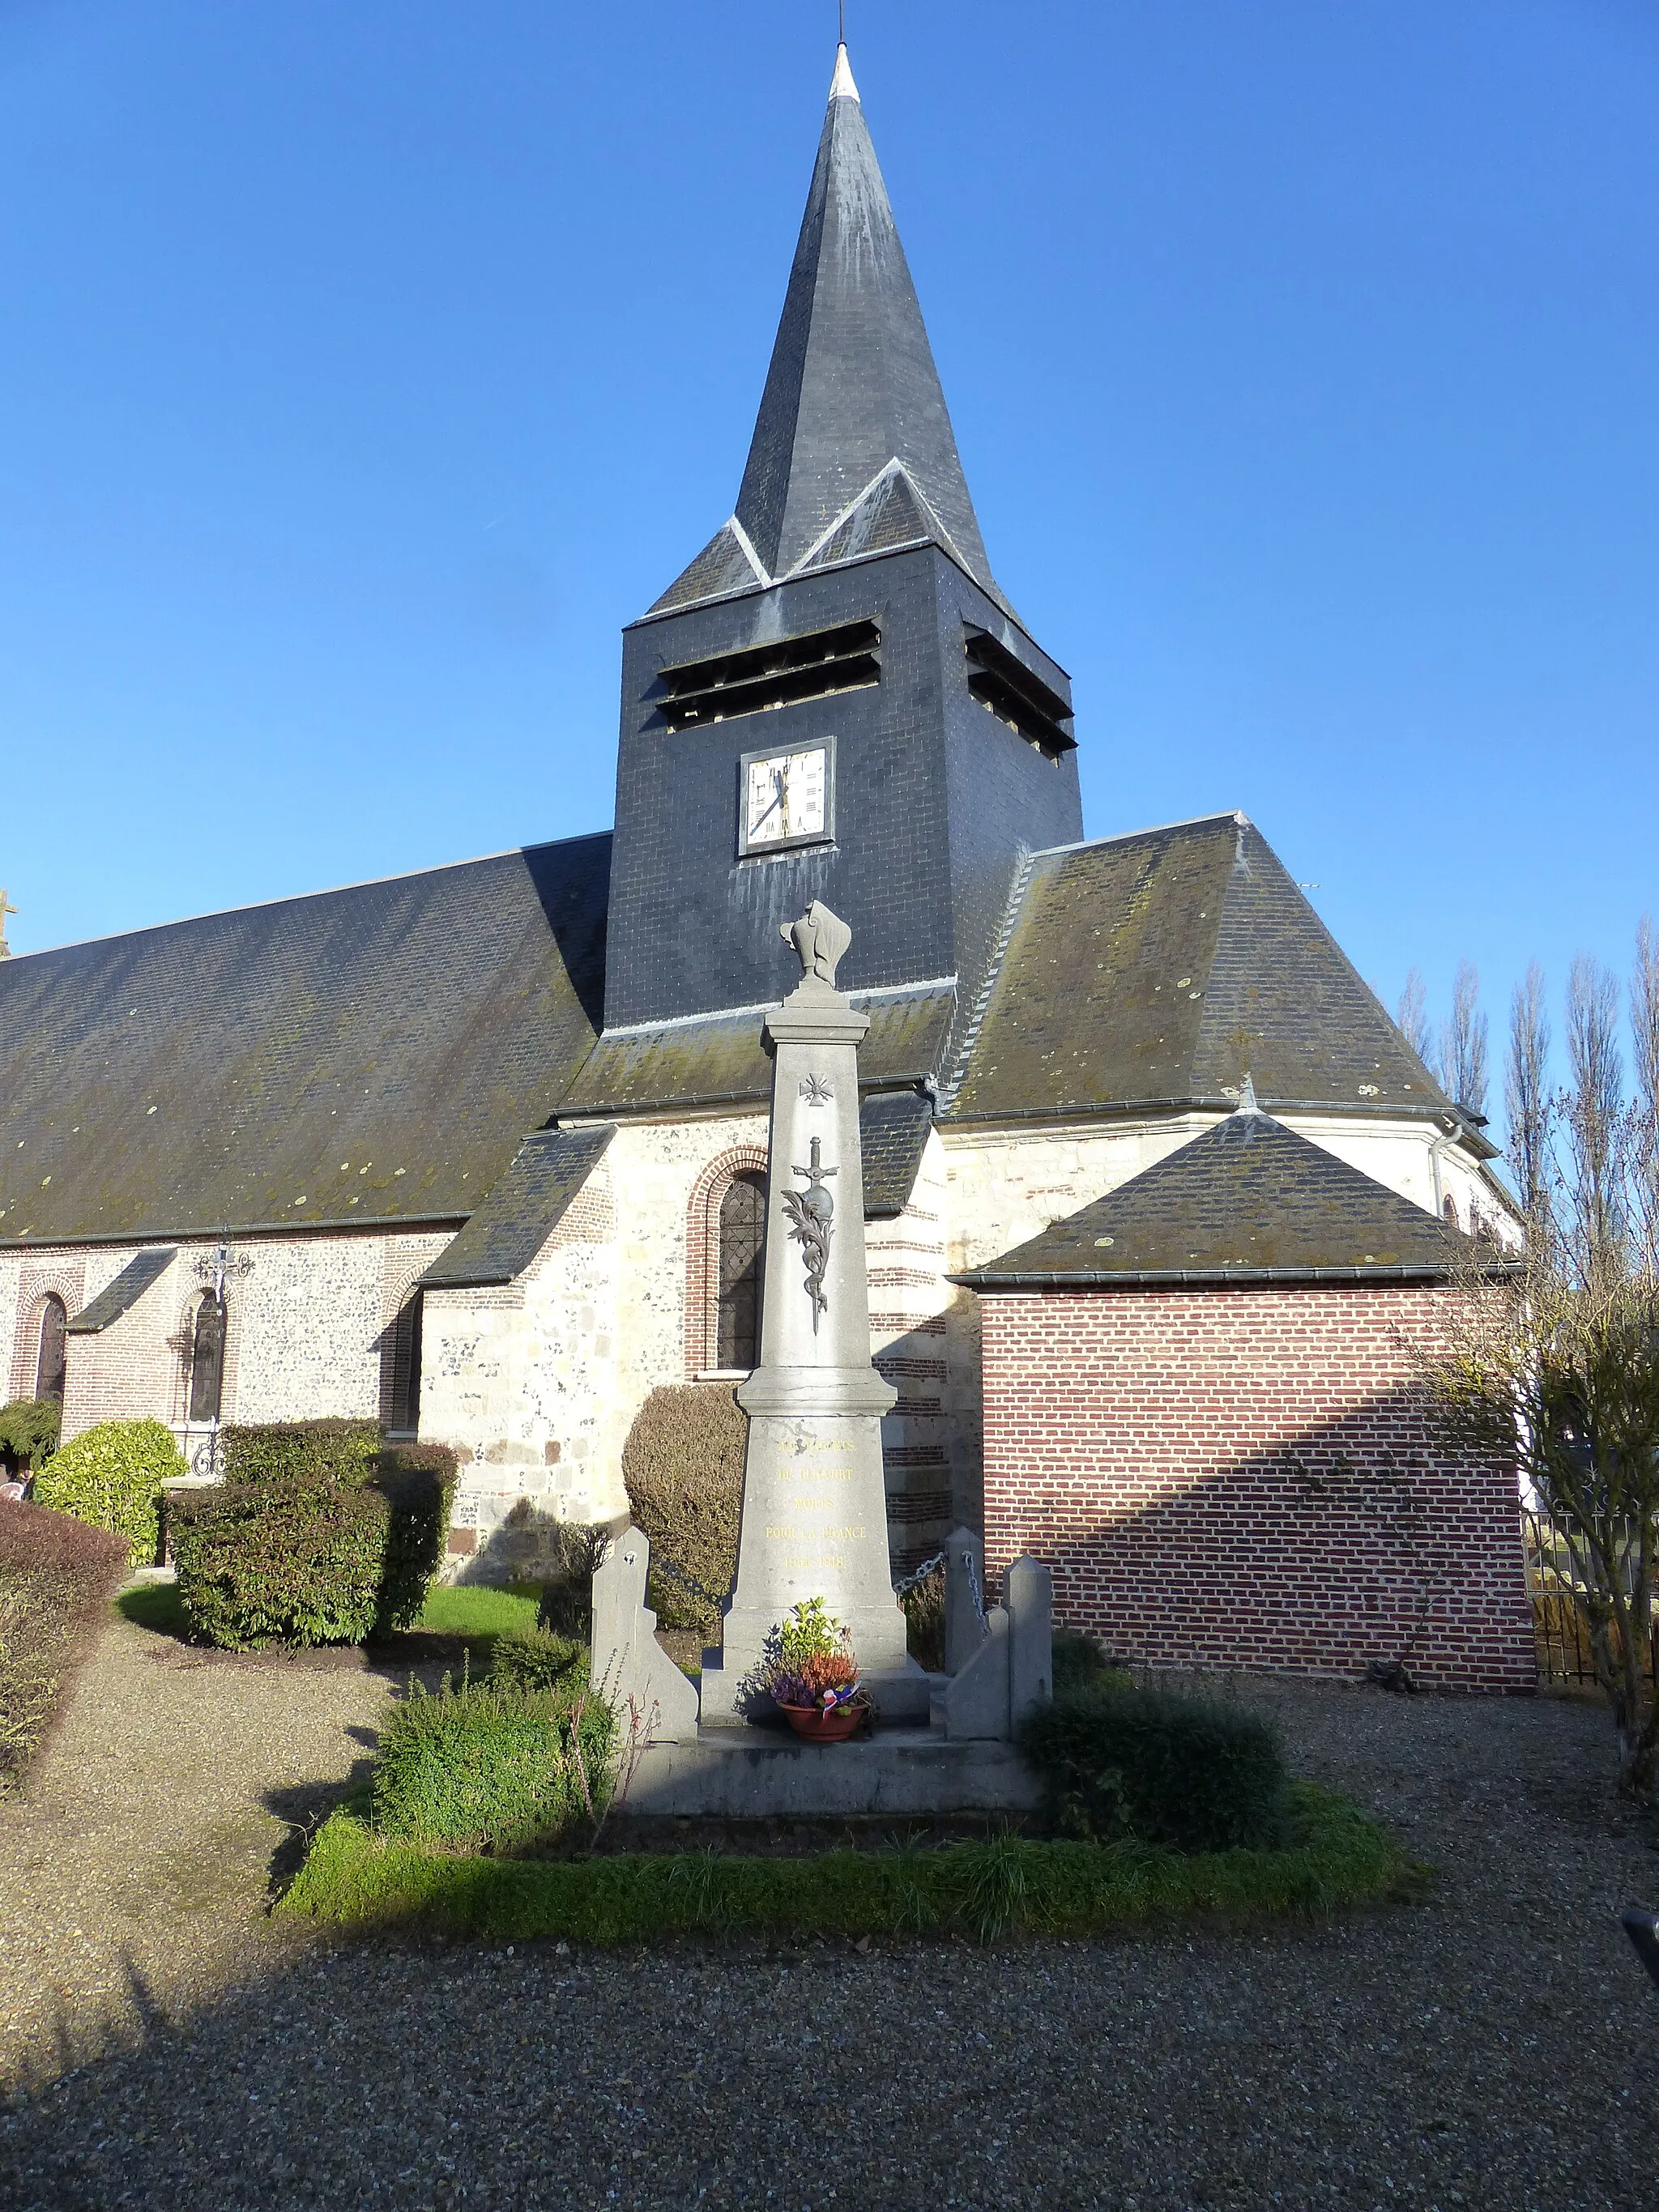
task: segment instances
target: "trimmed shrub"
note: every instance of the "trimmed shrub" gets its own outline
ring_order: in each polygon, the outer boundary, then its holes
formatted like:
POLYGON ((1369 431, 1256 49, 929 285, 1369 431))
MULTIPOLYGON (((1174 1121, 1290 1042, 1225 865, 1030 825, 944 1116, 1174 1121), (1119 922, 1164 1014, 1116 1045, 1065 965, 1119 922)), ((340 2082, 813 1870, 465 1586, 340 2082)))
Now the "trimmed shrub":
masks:
POLYGON ((179 1595, 194 1634, 224 1649, 253 1649, 277 1640, 301 1645, 359 1642, 413 1624, 441 1559, 455 1465, 453 1455, 441 1447, 416 1445, 379 1453, 368 1481, 320 1482, 314 1475, 217 1486, 175 1498, 172 1532, 179 1595))
POLYGON ((129 1540, 33 1504, 0 1500, 0 1796, 16 1790, 63 1706, 110 1599, 129 1571, 129 1540))
POLYGON ((587 1695, 585 1679, 550 1690, 524 1691, 492 1685, 453 1686, 447 1677, 438 1693, 428 1696, 416 1683, 382 1732, 373 1787, 373 1820, 382 1834, 412 1842, 493 1849, 556 1840, 604 1810, 611 1787, 616 1724, 605 1701, 587 1695))
POLYGON ((564 1683, 586 1680, 589 1659, 587 1644, 575 1638, 549 1632, 539 1626, 506 1631, 496 1635, 490 1648, 489 1680, 499 1688, 525 1691, 549 1690, 564 1683))
POLYGON ((153 1565, 158 1545, 160 1497, 163 1483, 186 1476, 187 1466, 170 1431, 157 1420, 108 1421, 82 1432, 55 1452, 34 1480, 34 1502, 121 1536, 128 1540, 131 1565, 153 1565))
POLYGON ((592 1613, 592 1576, 609 1553, 611 1532, 604 1523, 587 1524, 546 1519, 539 1531, 544 1582, 538 1611, 538 1627, 556 1636, 586 1640, 591 1637, 592 1613))
POLYGON ((390 1510, 387 1544, 381 1572, 380 1606, 374 1626, 379 1632, 410 1628, 419 1615, 430 1583, 444 1559, 458 1466, 456 1454, 447 1447, 429 1443, 386 1447, 372 1462, 373 1488, 386 1497, 390 1510))
POLYGON ((622 1470, 635 1522, 650 1540, 652 1559, 648 1599, 662 1626, 715 1634, 735 1574, 748 1424, 729 1385, 664 1386, 653 1391, 640 1411, 623 1448, 622 1470))
POLYGON ((1056 1628, 1053 1636, 1052 1675, 1054 1693, 1057 1697, 1074 1688, 1133 1690, 1133 1680, 1127 1671, 1114 1667, 1099 1644, 1091 1638, 1079 1631, 1056 1628))
POLYGON ((1208 1702, 1147 1692, 1074 1687, 1034 1711, 1019 1730, 1019 1746, 1044 1780, 1048 1815, 1061 1836, 1106 1843, 1131 1837, 1184 1852, 1273 1848, 1281 1838, 1287 1779, 1277 1733, 1261 1718, 1208 1702))
POLYGON ((39 1468, 57 1446, 61 1425, 62 1401, 50 1397, 43 1399, 15 1400, 0 1407, 0 1451, 19 1468, 39 1468))
POLYGON ((370 1480, 382 1448, 382 1432, 378 1421, 331 1418, 295 1422, 224 1425, 219 1433, 225 1480, 233 1486, 278 1484, 289 1487, 346 1483, 361 1486, 370 1480))

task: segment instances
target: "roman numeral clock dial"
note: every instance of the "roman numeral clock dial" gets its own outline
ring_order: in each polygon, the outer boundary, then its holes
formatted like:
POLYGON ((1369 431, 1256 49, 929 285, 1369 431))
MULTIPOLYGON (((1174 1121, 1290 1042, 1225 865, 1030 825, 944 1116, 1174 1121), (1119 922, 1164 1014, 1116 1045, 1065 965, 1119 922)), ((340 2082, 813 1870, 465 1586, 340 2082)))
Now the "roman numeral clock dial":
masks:
POLYGON ((746 753, 741 759, 738 803, 738 851, 744 857, 828 841, 833 836, 833 777, 830 741, 826 740, 787 752, 746 753))

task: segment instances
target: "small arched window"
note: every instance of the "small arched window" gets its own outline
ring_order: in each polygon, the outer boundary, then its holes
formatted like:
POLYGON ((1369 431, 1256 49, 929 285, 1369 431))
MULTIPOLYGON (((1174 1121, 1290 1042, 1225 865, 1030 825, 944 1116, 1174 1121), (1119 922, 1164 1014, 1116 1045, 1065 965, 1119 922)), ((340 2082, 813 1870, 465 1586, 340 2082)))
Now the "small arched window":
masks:
POLYGON ((1455 1230, 1460 1226, 1458 1212, 1455 1199, 1449 1192, 1443 1198, 1443 1214, 1445 1222, 1455 1230))
POLYGON ((225 1307, 221 1295, 210 1289, 199 1299, 193 1318, 191 1343, 188 1418, 191 1422, 211 1422, 218 1419, 221 1406, 226 1327, 225 1307))
POLYGON ((63 1299, 52 1293, 43 1301, 40 1319, 39 1351, 35 1397, 61 1401, 64 1394, 66 1370, 66 1308, 63 1299))
POLYGON ((720 1200, 718 1239, 718 1304, 716 1358, 719 1369, 750 1371, 758 1363, 765 1198, 764 1176, 751 1170, 734 1175, 720 1200))

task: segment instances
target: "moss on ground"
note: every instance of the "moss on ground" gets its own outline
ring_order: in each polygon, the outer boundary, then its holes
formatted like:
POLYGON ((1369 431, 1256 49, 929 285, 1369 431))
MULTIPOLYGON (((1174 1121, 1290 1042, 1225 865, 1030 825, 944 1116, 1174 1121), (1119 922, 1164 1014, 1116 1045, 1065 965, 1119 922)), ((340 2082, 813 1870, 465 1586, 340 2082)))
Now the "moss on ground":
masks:
POLYGON ((799 1858, 642 1854, 558 1861, 448 1855, 381 1838, 358 1816, 338 1811, 324 1825, 280 1910, 337 1926, 378 1929, 399 1924, 491 1940, 562 1936, 601 1944, 748 1929, 802 1936, 965 1933, 983 1941, 1009 1933, 1088 1935, 1129 1926, 1213 1917, 1237 1923, 1271 1916, 1310 1919, 1409 1890, 1413 1873, 1384 1830, 1346 1801, 1310 1783, 1292 1785, 1292 1838, 1285 1849, 1186 1856, 1137 1844, 1097 1844, 1004 1837, 931 1849, 838 1850, 799 1858))

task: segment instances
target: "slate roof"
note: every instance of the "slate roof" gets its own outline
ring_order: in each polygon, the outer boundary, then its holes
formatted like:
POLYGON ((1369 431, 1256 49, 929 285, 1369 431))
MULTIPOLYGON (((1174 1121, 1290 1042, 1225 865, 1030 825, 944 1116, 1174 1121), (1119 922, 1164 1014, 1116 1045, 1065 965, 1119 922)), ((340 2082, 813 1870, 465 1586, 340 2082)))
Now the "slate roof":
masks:
MULTIPOLYGON (((764 1103, 770 1096, 772 1064, 765 1048, 759 1007, 618 1032, 603 1037, 561 1103, 561 1116, 634 1113, 690 1105, 764 1103)), ((851 994, 853 1003, 869 1013, 872 1024, 860 1051, 860 1087, 915 1083, 933 1074, 948 1038, 956 996, 949 986, 890 994, 851 994)))
POLYGON ((1454 1113, 1449 1103, 1258 831, 1243 815, 1230 813, 1036 855, 1001 959, 953 1081, 946 1085, 943 1118, 969 1122, 1204 1103, 1226 1109, 1249 1074, 1264 1104, 1335 1107, 1346 1113, 1454 1113))
POLYGON ((171 1266, 176 1255, 176 1247, 155 1248, 138 1254, 84 1309, 69 1319, 65 1326, 69 1334, 87 1334, 100 1333, 129 1311, 171 1266))
POLYGON ((1441 1281, 1472 1259, 1494 1265, 1488 1249, 1262 1112, 1241 1109, 1100 1200, 1006 1254, 951 1279, 982 1292, 1040 1287, 1078 1290, 1261 1283, 1441 1281))
POLYGON ((991 573, 938 373, 883 177, 843 48, 840 53, 778 331, 732 523, 725 526, 649 611, 662 613, 901 544, 935 541, 1006 608, 991 573))
POLYGON ((532 1261, 583 1187, 615 1135, 614 1124, 568 1130, 538 1131, 526 1137, 515 1157, 458 1235, 420 1278, 422 1287, 441 1288, 506 1284, 515 1279, 532 1261))
POLYGON ((932 1101, 917 1090, 876 1093, 862 1099, 860 1115, 865 1214, 866 1218, 895 1218, 902 1212, 913 1190, 933 1121, 932 1101))
POLYGON ((465 1218, 513 1158, 526 1132, 546 1121, 592 1042, 600 1014, 610 838, 600 835, 167 926, 0 963, 0 1243, 173 1237, 245 1228, 465 1218))

